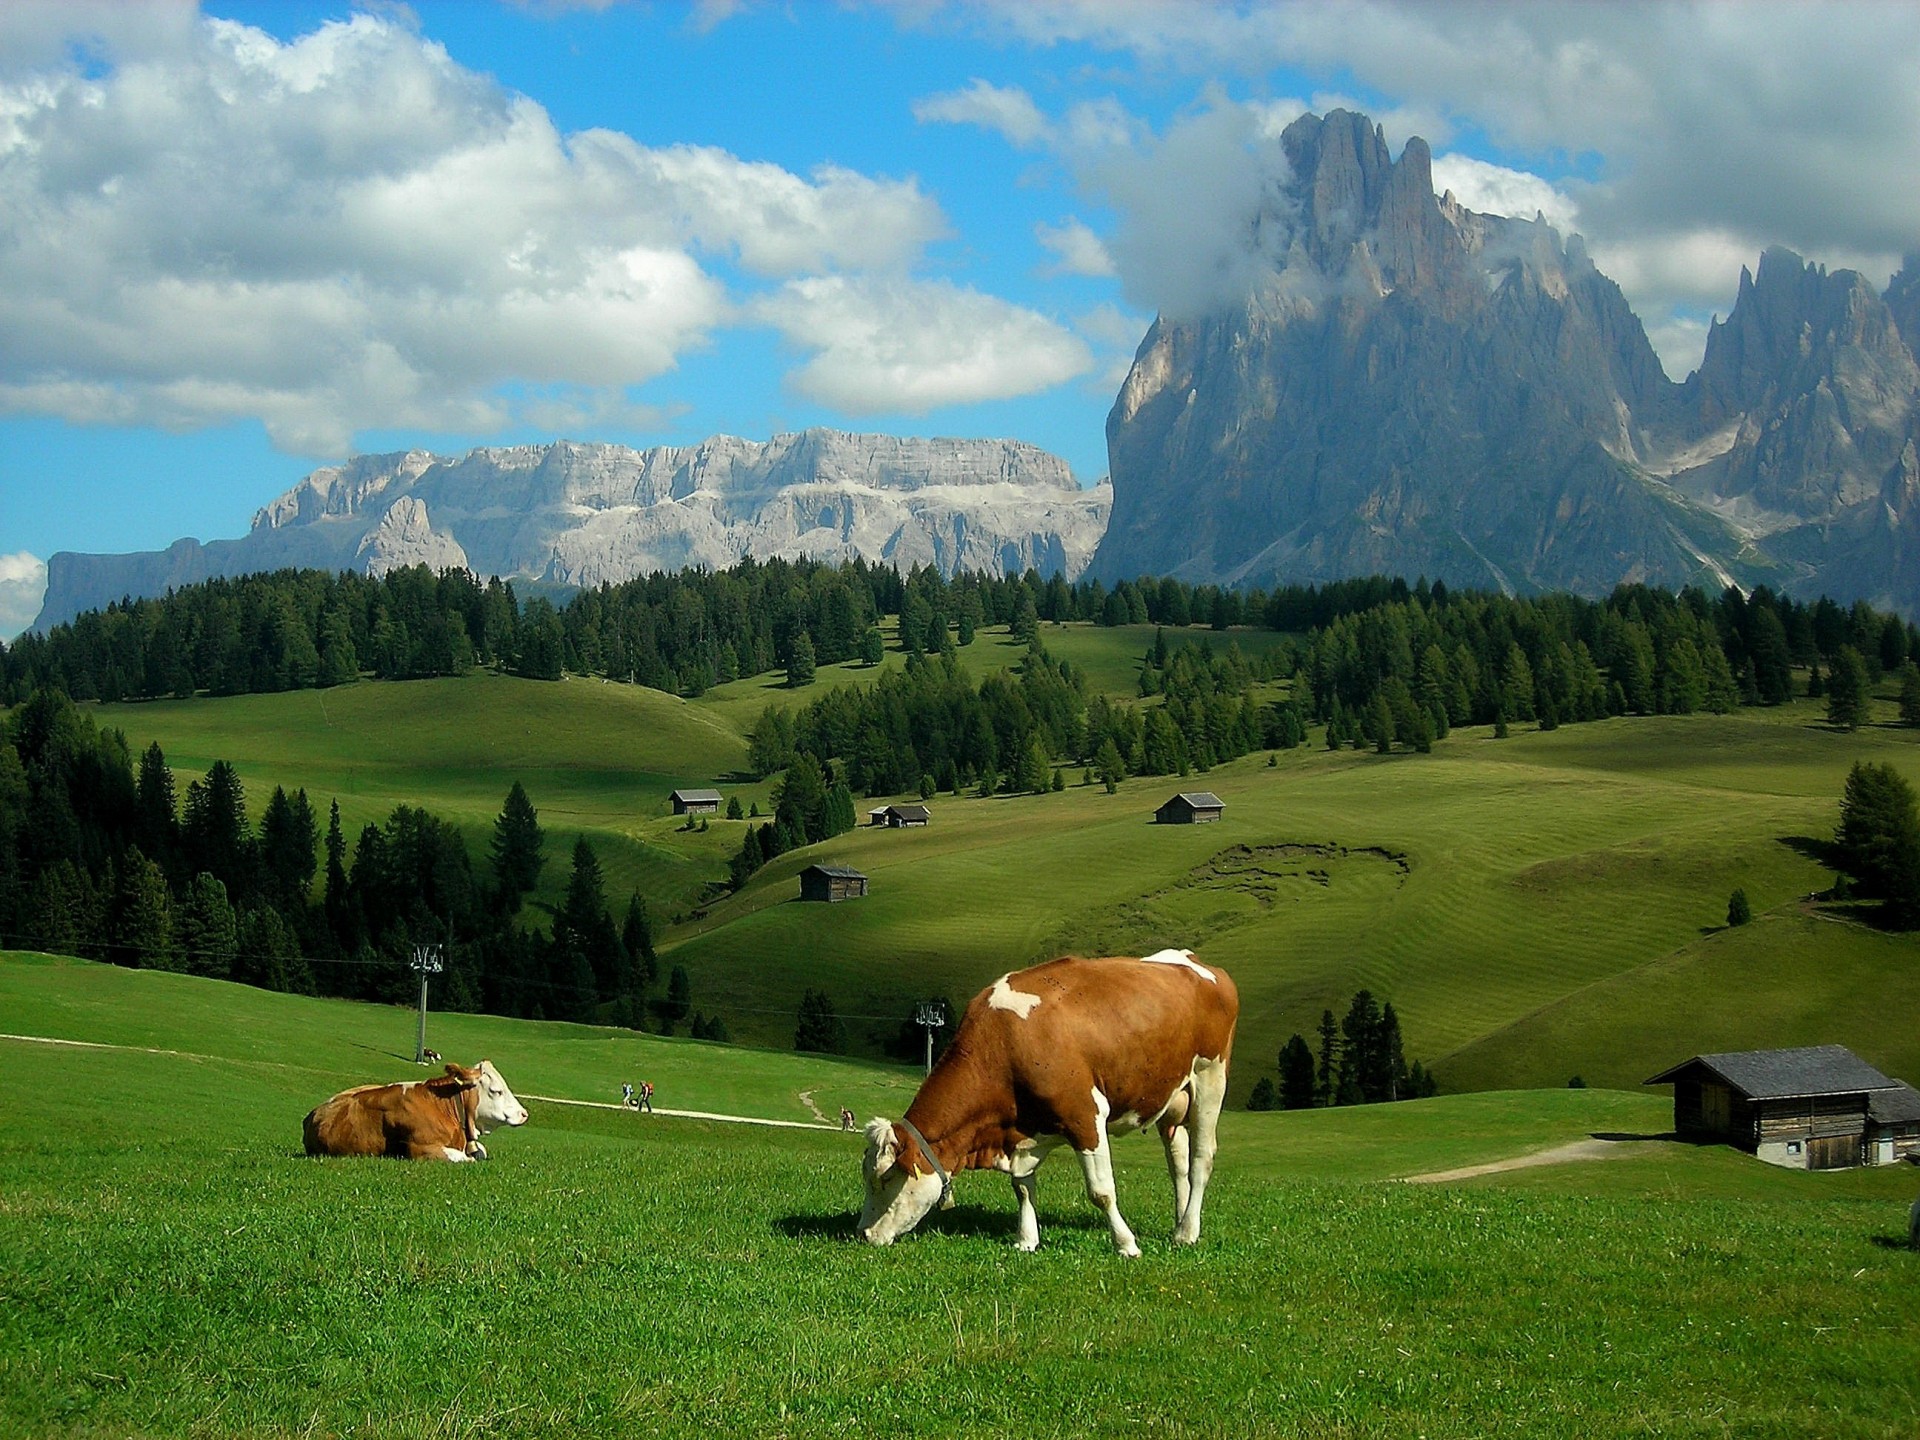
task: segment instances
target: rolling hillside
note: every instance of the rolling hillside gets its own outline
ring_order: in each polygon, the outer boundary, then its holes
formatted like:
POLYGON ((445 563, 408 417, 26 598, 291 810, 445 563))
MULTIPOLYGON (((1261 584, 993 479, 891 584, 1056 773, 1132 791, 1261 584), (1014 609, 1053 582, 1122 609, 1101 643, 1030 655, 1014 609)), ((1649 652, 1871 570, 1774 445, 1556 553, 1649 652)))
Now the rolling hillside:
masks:
MULTIPOLYGON (((1920 1075, 1920 1043, 1899 1020, 1920 998, 1920 942, 1878 932, 1848 908, 1804 903, 1831 881, 1808 848, 1831 835, 1845 772, 1856 759, 1887 760, 1920 781, 1920 734, 1882 724, 1848 735, 1826 727, 1813 701, 1721 717, 1625 718, 1494 740, 1486 729, 1459 729, 1428 756, 1300 749, 1246 758, 1199 776, 1127 780, 1112 797, 1096 785, 1022 798, 936 797, 927 830, 855 832, 780 858, 734 896, 702 900, 740 840, 740 821, 689 832, 665 812, 675 785, 716 783, 767 810, 772 782, 737 783, 746 728, 765 705, 811 699, 760 677, 717 688, 695 702, 591 681, 542 684, 480 676, 229 700, 102 707, 138 748, 155 738, 186 777, 217 757, 233 759, 255 798, 274 783, 306 786, 318 809, 337 796, 351 827, 380 817, 403 798, 460 821, 479 857, 507 786, 524 782, 548 832, 545 897, 557 895, 576 830, 599 848, 614 903, 639 884, 659 915, 685 918, 662 938, 663 960, 689 969, 697 1005, 755 1044, 789 1044, 800 993, 824 988, 864 1049, 893 1034, 917 997, 964 998, 1005 970, 1066 951, 1116 953, 1184 944, 1233 970, 1244 996, 1235 1101, 1271 1066, 1279 1045, 1366 986, 1397 1007, 1409 1056, 1434 1066, 1444 1089, 1560 1086, 1573 1076, 1628 1085, 1696 1050, 1838 1040, 1893 1074, 1920 1075), (873 879, 867 900, 832 906, 800 904, 794 874, 816 859, 859 866, 873 879), (1220 825, 1155 827, 1153 808, 1178 787, 1212 789, 1227 802, 1220 825), (1759 920, 1740 932, 1721 928, 1732 889, 1745 888, 1759 920)), ((1123 695, 1152 631, 1048 626, 1049 648, 1123 695)), ((1020 658, 1003 632, 982 632, 966 656, 975 675, 1020 658)), ((878 670, 823 666, 821 684, 867 684, 878 670)))

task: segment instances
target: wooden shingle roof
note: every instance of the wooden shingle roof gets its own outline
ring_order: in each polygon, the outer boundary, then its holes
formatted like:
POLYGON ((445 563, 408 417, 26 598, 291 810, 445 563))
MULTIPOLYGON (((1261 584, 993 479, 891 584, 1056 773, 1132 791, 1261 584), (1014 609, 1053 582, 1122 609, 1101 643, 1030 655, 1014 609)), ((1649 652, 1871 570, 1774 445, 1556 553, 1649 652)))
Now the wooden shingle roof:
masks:
POLYGON ((1897 1083, 1841 1045, 1824 1045, 1798 1048, 1698 1055, 1643 1082, 1652 1085, 1693 1078, 1702 1070, 1752 1100, 1779 1100, 1891 1090, 1897 1083))
POLYGON ((856 879, 864 880, 868 877, 862 872, 849 866, 814 863, 804 868, 801 874, 812 872, 835 878, 856 879))
POLYGON ((1224 802, 1210 792, 1179 792, 1174 798, 1185 802, 1194 809, 1211 808, 1224 808, 1224 802))

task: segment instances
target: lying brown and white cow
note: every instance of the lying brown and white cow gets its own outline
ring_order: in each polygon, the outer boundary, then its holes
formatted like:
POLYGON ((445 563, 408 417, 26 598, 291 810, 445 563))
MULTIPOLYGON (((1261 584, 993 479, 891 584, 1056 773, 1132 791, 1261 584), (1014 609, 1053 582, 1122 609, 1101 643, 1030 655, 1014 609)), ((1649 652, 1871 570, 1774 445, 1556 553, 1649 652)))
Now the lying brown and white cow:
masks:
POLYGON ((487 1151, 478 1138, 498 1126, 521 1126, 529 1115, 489 1060, 470 1068, 448 1062, 444 1075, 421 1081, 361 1086, 336 1094, 308 1114, 302 1127, 307 1155, 363 1155, 455 1161, 486 1160, 487 1151))
POLYGON ((937 1204, 950 1203, 951 1174, 989 1167, 1009 1174, 1019 1205, 1019 1249, 1037 1249, 1040 1234, 1033 1199, 1035 1171, 1051 1149, 1069 1143, 1080 1155, 1088 1196, 1107 1216, 1116 1250, 1129 1257, 1141 1252, 1116 1203, 1109 1136, 1156 1125, 1164 1142, 1173 1186, 1176 1243, 1191 1244, 1199 1237, 1203 1200, 1216 1150, 1216 1123, 1224 1098, 1239 999, 1226 972, 1200 963, 1190 951, 1166 950, 1144 958, 1060 959, 1003 977, 972 1001, 953 1040, 899 1123, 876 1118, 866 1128, 865 1198, 858 1231, 866 1242, 885 1246, 917 1225, 937 1204))

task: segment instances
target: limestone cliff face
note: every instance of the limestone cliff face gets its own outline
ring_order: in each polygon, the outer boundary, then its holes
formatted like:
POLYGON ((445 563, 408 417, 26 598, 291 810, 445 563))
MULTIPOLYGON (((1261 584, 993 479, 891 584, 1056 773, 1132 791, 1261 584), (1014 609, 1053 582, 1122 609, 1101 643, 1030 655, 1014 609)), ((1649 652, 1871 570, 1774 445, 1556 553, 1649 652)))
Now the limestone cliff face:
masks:
POLYGON ((403 565, 463 566, 477 573, 585 586, 696 565, 723 569, 743 556, 853 558, 954 570, 1081 572, 1105 527, 1111 492, 1105 485, 1082 491, 1060 459, 1022 442, 899 438, 815 430, 757 442, 719 436, 696 446, 644 450, 573 442, 476 450, 450 459, 419 451, 359 458, 317 471, 257 514, 250 534, 238 541, 181 541, 164 553, 116 556, 55 555, 49 563, 49 589, 37 626, 45 627, 127 595, 147 595, 203 578, 293 566, 384 572, 403 565))
POLYGON ((1900 459, 1912 449, 1920 374, 1899 316, 1920 327, 1920 281, 1897 282, 1884 301, 1859 275, 1810 267, 1788 251, 1770 250, 1711 339, 1701 371, 1682 386, 1669 382, 1618 287, 1594 267, 1577 235, 1564 240, 1546 223, 1479 215, 1432 191, 1429 149, 1416 138, 1393 160, 1379 131, 1359 115, 1339 111, 1299 119, 1281 137, 1292 180, 1255 226, 1266 267, 1245 299, 1208 315, 1156 319, 1107 420, 1114 514, 1091 571, 1107 581, 1148 573, 1235 584, 1314 582, 1376 571, 1520 591, 1563 588, 1601 594, 1620 582, 1769 584, 1920 609, 1920 576, 1887 529, 1915 510, 1900 459))

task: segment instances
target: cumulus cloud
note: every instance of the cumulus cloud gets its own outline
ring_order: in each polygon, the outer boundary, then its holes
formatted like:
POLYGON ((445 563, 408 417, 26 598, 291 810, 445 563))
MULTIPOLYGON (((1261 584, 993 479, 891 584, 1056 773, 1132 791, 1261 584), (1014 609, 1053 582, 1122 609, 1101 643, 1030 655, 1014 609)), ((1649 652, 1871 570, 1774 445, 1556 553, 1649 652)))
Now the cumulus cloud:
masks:
POLYGON ((1108 277, 1117 273, 1112 257, 1100 237, 1078 218, 1069 217, 1057 226, 1040 222, 1035 229, 1036 238, 1043 247, 1053 252, 1058 259, 1042 273, 1108 277))
POLYGON ((23 551, 11 554, 0 554, 0 640, 11 640, 25 630, 39 614, 46 589, 46 564, 36 556, 23 551))
POLYGON ((1443 194, 1450 191, 1461 204, 1478 213, 1532 219, 1538 213, 1564 235, 1578 228, 1578 207, 1571 197, 1537 175, 1496 165, 1464 155, 1435 155, 1431 166, 1435 190, 1443 194))
POLYGON ((922 413, 942 406, 1008 398, 1049 388, 1086 372, 1094 361, 1085 343, 1051 319, 994 297, 941 280, 830 276, 795 279, 757 305, 757 315, 778 328, 792 345, 817 352, 788 378, 794 391, 847 414, 922 413))
POLYGON ((947 227, 938 205, 913 181, 879 179, 828 165, 805 177, 704 146, 647 147, 610 130, 561 135, 541 106, 461 67, 406 26, 363 14, 282 43, 258 30, 170 6, 75 9, 91 58, 52 45, 48 9, 7 10, 0 35, 21 45, 0 81, 0 414, 45 413, 76 421, 196 426, 258 416, 281 447, 303 454, 338 455, 368 426, 490 431, 521 417, 520 387, 572 387, 589 411, 615 405, 742 313, 723 271, 767 281, 836 271, 905 271, 947 227))
POLYGON ((972 125, 994 131, 1018 148, 1025 148, 1048 138, 1053 126, 1027 92, 1017 87, 1000 87, 977 77, 963 90, 921 98, 913 104, 912 113, 917 121, 972 125))

